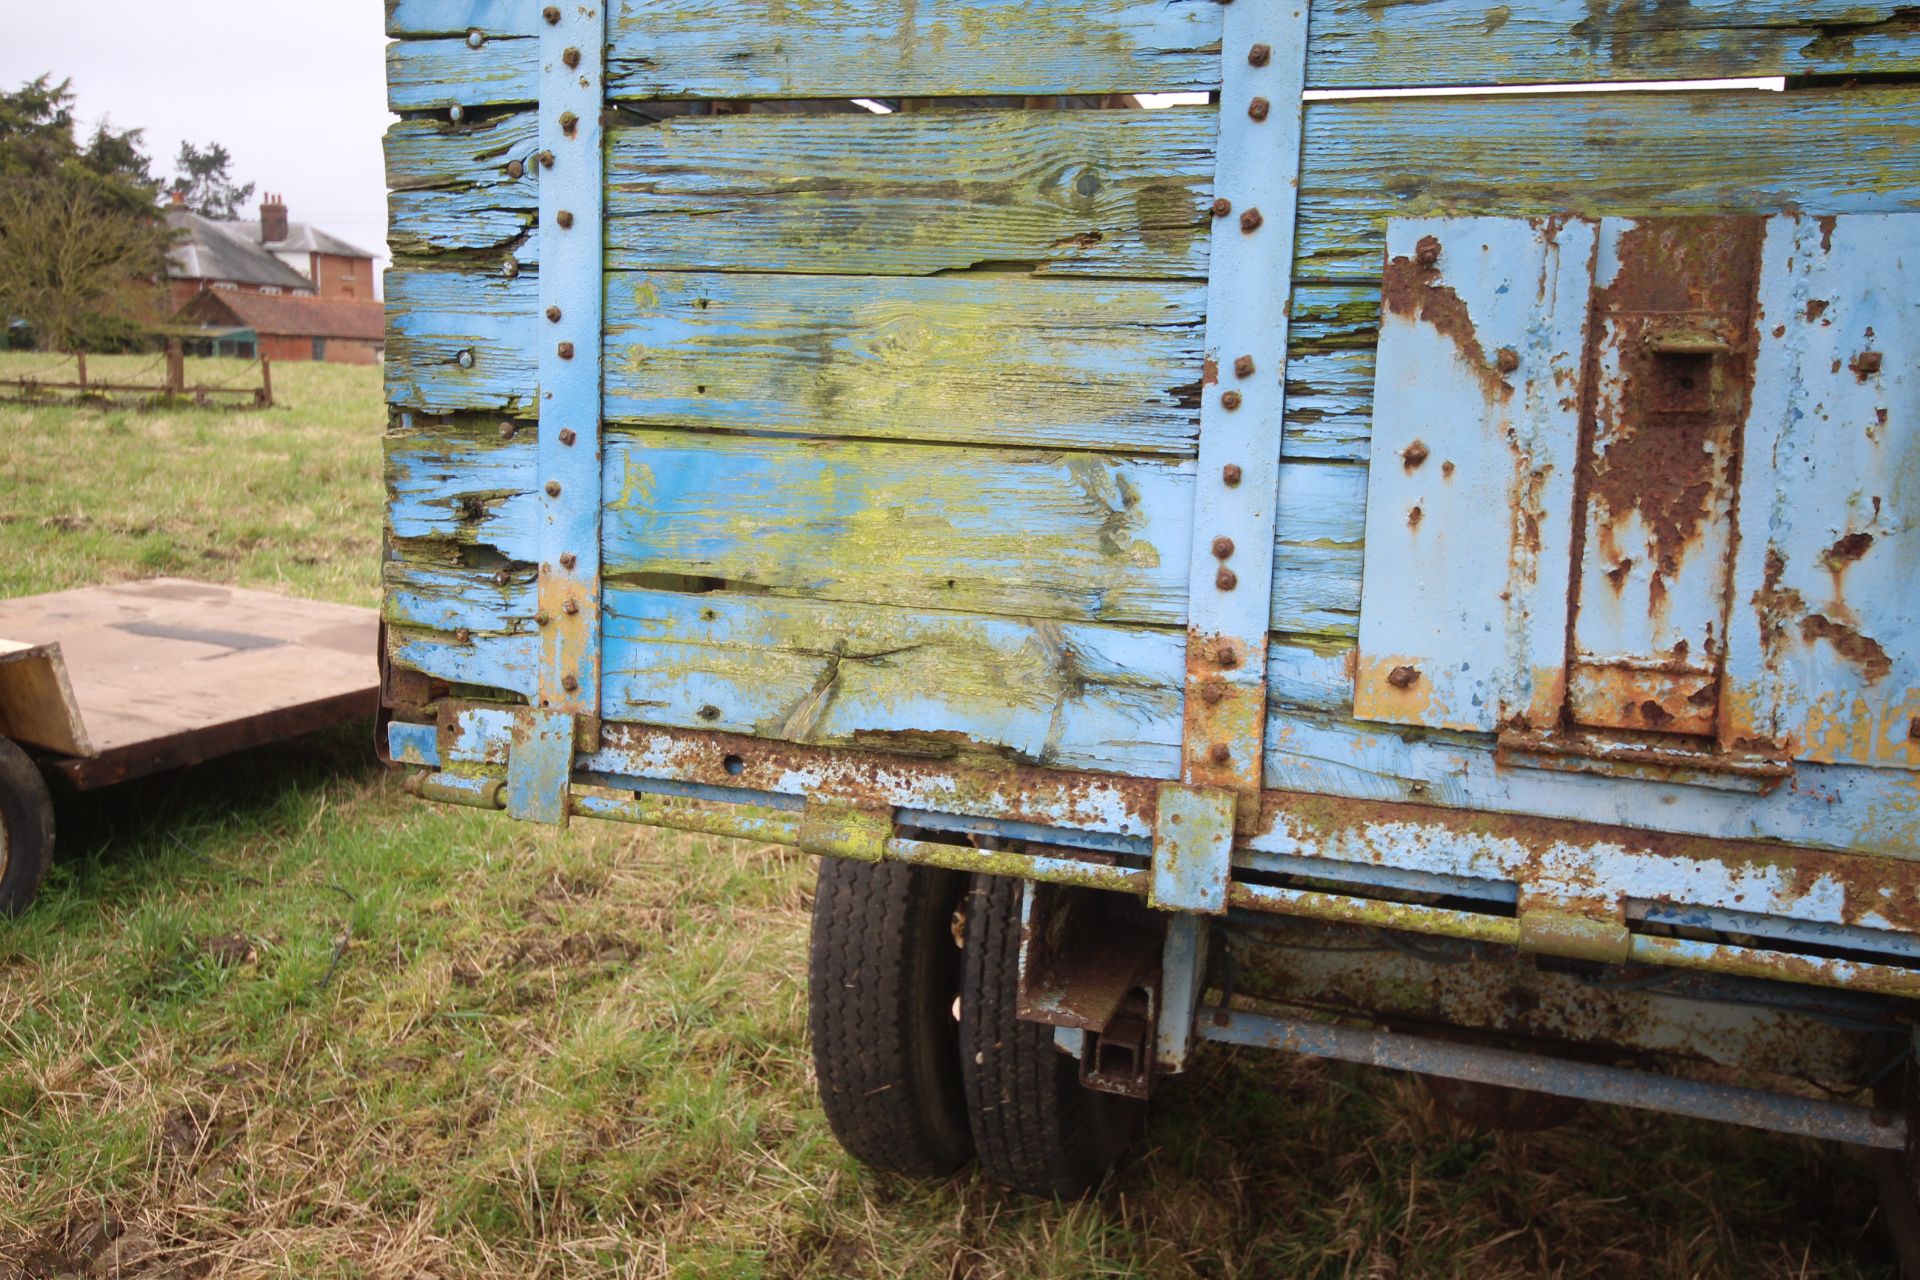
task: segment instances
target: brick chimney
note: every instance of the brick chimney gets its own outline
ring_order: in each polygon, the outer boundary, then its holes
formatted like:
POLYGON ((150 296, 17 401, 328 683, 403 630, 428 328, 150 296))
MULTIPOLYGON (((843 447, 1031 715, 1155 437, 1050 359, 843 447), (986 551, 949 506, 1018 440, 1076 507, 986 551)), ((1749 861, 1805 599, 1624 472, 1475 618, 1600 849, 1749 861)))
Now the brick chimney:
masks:
POLYGON ((269 194, 264 197, 260 207, 261 244, 269 244, 287 239, 289 227, 287 207, 282 198, 276 195, 269 194))

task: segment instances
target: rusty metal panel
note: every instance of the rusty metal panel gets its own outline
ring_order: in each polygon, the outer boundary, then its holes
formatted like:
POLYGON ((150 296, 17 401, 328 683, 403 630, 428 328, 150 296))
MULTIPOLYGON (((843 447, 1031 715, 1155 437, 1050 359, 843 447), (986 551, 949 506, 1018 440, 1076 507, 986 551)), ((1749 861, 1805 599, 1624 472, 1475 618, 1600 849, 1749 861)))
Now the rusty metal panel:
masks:
POLYGON ((1763 218, 1606 220, 1601 227, 1583 405, 1569 703, 1571 721, 1596 728, 1697 735, 1714 732, 1733 546, 1735 493, 1756 341, 1753 315, 1763 218))
POLYGON ((1758 300, 1760 341, 1740 492, 1740 544, 1734 575, 1720 741, 1727 750, 1778 751, 1801 761, 1920 769, 1920 217, 1864 215, 1838 218, 1780 217, 1768 222, 1758 300))
POLYGON ((1159 788, 1149 891, 1149 904, 1160 909, 1224 914, 1227 908, 1236 812, 1235 794, 1224 790, 1204 790, 1167 782, 1159 788))
POLYGON ((1571 510, 1579 435, 1577 391, 1585 346, 1597 225, 1589 221, 1469 218, 1397 221, 1390 226, 1375 402, 1355 710, 1362 719, 1486 732, 1513 724, 1544 727, 1555 723, 1563 700, 1571 510))

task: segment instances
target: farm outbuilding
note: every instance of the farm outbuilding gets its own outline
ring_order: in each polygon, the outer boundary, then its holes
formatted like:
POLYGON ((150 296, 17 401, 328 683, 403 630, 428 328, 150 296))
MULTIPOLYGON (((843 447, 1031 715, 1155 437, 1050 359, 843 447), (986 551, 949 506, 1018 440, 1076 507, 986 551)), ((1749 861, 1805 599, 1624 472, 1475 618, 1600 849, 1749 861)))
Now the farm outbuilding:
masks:
POLYGON ((176 313, 173 330, 190 338, 194 332, 231 349, 237 331, 251 331, 257 344, 253 354, 264 355, 274 362, 307 361, 365 364, 378 363, 384 352, 384 312, 379 302, 207 289, 176 313), (190 332, 179 326, 193 326, 190 332))

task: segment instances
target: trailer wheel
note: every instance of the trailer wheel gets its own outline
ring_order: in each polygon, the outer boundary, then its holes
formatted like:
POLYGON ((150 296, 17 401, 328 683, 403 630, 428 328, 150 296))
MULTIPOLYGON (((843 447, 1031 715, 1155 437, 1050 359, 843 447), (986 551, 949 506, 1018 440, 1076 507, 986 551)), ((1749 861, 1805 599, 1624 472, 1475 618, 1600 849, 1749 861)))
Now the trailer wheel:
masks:
POLYGON ((1082 1087, 1076 1060, 1057 1048, 1052 1027, 1020 1020, 1017 1015, 1021 882, 1007 877, 974 876, 967 909, 960 1029, 961 1063, 974 1142, 986 1173, 1017 1191, 1043 1196, 1076 1197, 1088 1191, 1107 1174, 1137 1129, 1145 1107, 1140 1103, 1082 1087))
POLYGON ((38 769, 25 752, 8 739, 0 738, 0 916, 18 916, 35 897, 50 863, 54 842, 54 818, 50 794, 38 769))
POLYGON ((820 861, 812 919, 809 966, 809 1020, 819 1097, 833 1133, 847 1152, 870 1167, 927 1177, 951 1173, 969 1160, 974 1151, 960 1082, 958 1030, 952 1011, 959 991, 961 956, 953 920, 968 885, 965 874, 896 863, 874 864, 824 856, 820 861))

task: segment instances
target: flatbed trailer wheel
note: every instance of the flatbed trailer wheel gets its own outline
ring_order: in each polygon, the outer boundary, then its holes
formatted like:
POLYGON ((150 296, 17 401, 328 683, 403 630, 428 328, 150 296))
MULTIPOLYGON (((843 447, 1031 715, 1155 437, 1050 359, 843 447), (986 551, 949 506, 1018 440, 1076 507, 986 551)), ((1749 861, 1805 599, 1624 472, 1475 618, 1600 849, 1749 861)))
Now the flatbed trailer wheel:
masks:
POLYGON ((960 1027, 961 1067, 975 1146, 985 1173, 1015 1190, 1041 1196, 1075 1197, 1093 1188, 1110 1170, 1137 1129, 1145 1108, 1142 1103, 1082 1087, 1077 1060, 1058 1049, 1052 1027, 1022 1020, 1017 1017, 1021 883, 1013 878, 975 875, 966 911, 960 1027))
POLYGON ((954 1172, 972 1157, 973 1147, 960 1080, 959 1035, 953 1012, 960 985, 961 953, 954 921, 969 882, 966 874, 896 863, 875 864, 825 856, 820 861, 812 920, 809 966, 809 1021, 820 1101, 836 1138, 847 1151, 869 1167, 926 1177, 954 1172))
POLYGON ((54 819, 51 798, 44 780, 31 758, 12 741, 0 737, 0 916, 13 916, 23 911, 36 895, 50 863, 54 844, 54 819))

